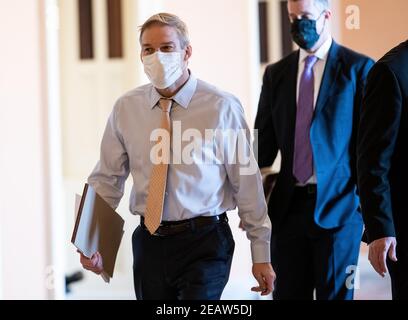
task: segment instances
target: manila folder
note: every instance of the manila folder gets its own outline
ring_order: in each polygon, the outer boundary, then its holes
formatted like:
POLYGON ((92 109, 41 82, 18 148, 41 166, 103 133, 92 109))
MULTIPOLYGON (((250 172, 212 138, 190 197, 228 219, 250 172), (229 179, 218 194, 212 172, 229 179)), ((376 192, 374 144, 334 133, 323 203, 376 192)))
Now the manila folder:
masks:
POLYGON ((80 252, 89 258, 97 251, 101 254, 103 262, 103 268, 107 275, 113 277, 114 268, 117 255, 120 244, 124 231, 123 232, 124 221, 120 215, 116 213, 104 199, 96 193, 96 191, 89 184, 85 184, 84 190, 82 196, 71 241, 80 252))

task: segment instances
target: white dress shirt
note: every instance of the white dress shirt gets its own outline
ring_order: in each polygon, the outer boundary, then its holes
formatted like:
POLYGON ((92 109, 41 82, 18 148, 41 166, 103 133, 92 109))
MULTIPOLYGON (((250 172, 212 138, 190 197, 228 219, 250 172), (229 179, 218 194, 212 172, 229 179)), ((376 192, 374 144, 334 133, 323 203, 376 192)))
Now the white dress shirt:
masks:
MULTIPOLYGON (((333 41, 332 37, 329 37, 322 45, 314 54, 309 53, 303 49, 300 49, 299 60, 298 65, 297 88, 297 102, 299 99, 299 90, 301 78, 303 72, 305 67, 305 60, 309 55, 315 55, 318 59, 313 68, 314 76, 314 103, 313 107, 315 108, 319 93, 329 52, 333 41)), ((316 184, 317 182, 315 171, 316 172, 314 167, 314 172, 312 177, 308 180, 306 184, 316 184)), ((303 184, 296 184, 300 186, 303 184)))
MULTIPOLYGON (((162 221, 175 221, 193 218, 199 216, 213 216, 238 207, 238 212, 250 241, 253 262, 270 262, 270 249, 271 223, 267 213, 267 207, 264 197, 261 176, 256 164, 255 174, 242 176, 239 165, 226 162, 212 164, 195 162, 191 164, 174 162, 169 164, 162 221)), ((160 127, 162 112, 158 105, 161 96, 152 85, 148 84, 133 90, 118 99, 110 116, 102 139, 100 160, 87 181, 113 208, 117 207, 123 195, 125 181, 131 173, 133 180, 133 185, 130 198, 130 210, 132 214, 144 215, 149 182, 153 165, 149 155, 155 142, 150 139, 151 132, 160 127)), ((206 129, 245 129, 249 134, 242 107, 238 99, 190 75, 189 80, 173 98, 174 102, 170 114, 174 133, 177 125, 184 132, 189 129, 197 130, 204 138, 206 129)), ((255 162, 251 147, 250 134, 245 137, 245 149, 255 162)), ((190 141, 181 141, 181 147, 184 148, 190 141)), ((212 148, 207 148, 205 153, 216 153, 212 148)), ((177 147, 172 144, 171 156, 177 147)))

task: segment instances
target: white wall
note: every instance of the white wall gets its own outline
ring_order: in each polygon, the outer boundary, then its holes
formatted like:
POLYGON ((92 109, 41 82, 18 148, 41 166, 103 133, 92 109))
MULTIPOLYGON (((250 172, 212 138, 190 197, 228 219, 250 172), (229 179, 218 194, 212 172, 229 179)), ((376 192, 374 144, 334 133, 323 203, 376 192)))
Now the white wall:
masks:
POLYGON ((47 117, 44 91, 44 57, 42 53, 43 43, 42 1, 10 0, 0 0, 0 39, 2 46, 0 52, 0 93, 2 125, 0 127, 0 167, 1 171, 0 198, 1 227, 0 225, 1 245, 2 297, 6 299, 40 299, 47 298, 49 292, 46 288, 46 268, 48 264, 47 245, 47 216, 48 212, 46 161, 44 156, 47 152, 46 138, 47 117))

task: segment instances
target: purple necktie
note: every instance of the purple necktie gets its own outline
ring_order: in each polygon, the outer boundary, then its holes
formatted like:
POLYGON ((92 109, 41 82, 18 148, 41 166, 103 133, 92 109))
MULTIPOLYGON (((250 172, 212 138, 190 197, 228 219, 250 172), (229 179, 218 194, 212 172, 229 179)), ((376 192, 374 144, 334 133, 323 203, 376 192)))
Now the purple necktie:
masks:
POLYGON ((313 67, 318 59, 316 56, 308 56, 305 60, 305 67, 301 77, 299 89, 299 94, 296 119, 295 144, 294 151, 294 157, 293 174, 299 183, 304 184, 313 176, 313 160, 312 149, 310 139, 310 131, 314 108, 314 78, 313 67))

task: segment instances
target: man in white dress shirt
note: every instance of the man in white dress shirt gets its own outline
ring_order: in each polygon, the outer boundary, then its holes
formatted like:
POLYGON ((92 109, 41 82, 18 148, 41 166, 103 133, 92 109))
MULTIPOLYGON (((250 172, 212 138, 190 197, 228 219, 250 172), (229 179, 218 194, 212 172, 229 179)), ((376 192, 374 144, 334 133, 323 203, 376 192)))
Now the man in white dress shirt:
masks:
MULTIPOLYGON (((219 299, 228 280, 234 249, 234 242, 225 211, 237 208, 251 244, 253 274, 260 285, 251 289, 267 296, 273 289, 274 272, 270 263, 270 246, 271 226, 264 197, 260 173, 257 166, 252 170, 238 161, 230 161, 231 154, 246 154, 252 165, 255 160, 252 152, 249 131, 240 102, 233 96, 195 78, 187 66, 192 50, 188 37, 186 25, 175 15, 163 13, 151 17, 142 25, 140 34, 141 56, 145 71, 152 83, 135 89, 119 98, 110 117, 102 140, 100 161, 90 176, 88 181, 113 208, 117 207, 123 195, 125 181, 130 173, 134 181, 130 201, 130 212, 142 216, 141 224, 133 233, 134 277, 135 292, 138 299, 219 299)), ((97 252, 90 260, 81 255, 81 262, 86 269, 100 273, 103 266, 102 257, 97 252)))

